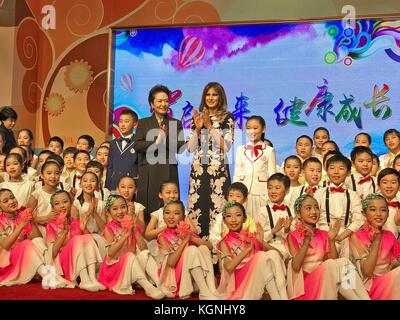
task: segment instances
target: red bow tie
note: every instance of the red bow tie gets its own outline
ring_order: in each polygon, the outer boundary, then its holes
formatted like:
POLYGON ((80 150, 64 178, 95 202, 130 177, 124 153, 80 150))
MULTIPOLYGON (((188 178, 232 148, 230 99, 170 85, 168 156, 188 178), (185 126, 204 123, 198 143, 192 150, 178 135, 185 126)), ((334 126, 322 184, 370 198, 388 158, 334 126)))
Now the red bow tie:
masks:
POLYGON ((272 208, 273 211, 282 210, 286 210, 287 208, 287 206, 285 204, 279 205, 274 204, 272 208))
POLYGON ((390 201, 392 202, 388 202, 388 206, 395 207, 393 208, 398 208, 399 206, 399 202, 397 201, 390 201))
POLYGON ((315 193, 318 188, 315 186, 313 187, 309 187, 305 189, 305 193, 309 193, 310 192, 315 193))
POLYGON ((263 149, 262 148, 262 145, 255 145, 257 146, 251 145, 250 144, 246 146, 246 150, 251 150, 252 152, 252 156, 253 156, 257 157, 258 155, 259 150, 263 149))
POLYGON ((81 180, 82 176, 78 175, 80 176, 76 175, 75 177, 77 180, 81 180))
POLYGON ((340 186, 341 187, 330 187, 330 191, 333 192, 338 192, 343 193, 347 190, 345 189, 344 188, 340 186))
POLYGON ((358 184, 362 184, 371 180, 373 178, 370 176, 366 176, 368 177, 363 178, 358 181, 358 184))

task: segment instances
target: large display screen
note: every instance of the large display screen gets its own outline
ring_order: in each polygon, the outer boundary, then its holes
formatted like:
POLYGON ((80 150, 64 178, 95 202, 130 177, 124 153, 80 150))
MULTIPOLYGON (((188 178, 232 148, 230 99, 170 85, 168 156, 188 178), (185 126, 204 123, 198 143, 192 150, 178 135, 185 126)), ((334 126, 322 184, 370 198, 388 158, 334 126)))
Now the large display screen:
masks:
MULTIPOLYGON (((278 165, 289 155, 295 154, 295 141, 298 136, 305 134, 312 136, 314 128, 326 126, 344 154, 348 155, 353 147, 355 133, 368 132, 372 137, 372 150, 378 155, 388 152, 382 140, 384 131, 390 128, 398 128, 400 123, 400 20, 357 20, 354 28, 339 21, 290 23, 161 28, 125 29, 113 30, 112 59, 112 82, 113 136, 120 136, 117 125, 120 112, 125 108, 133 109, 142 118, 150 115, 151 111, 147 101, 149 89, 156 84, 167 85, 171 91, 169 115, 181 119, 188 137, 192 108, 198 109, 203 88, 209 82, 220 82, 227 93, 228 109, 235 117, 235 143, 229 155, 231 163, 237 146, 246 143, 245 128, 246 119, 251 115, 262 115, 267 123, 266 137, 275 145, 278 165)), ((189 179, 190 155, 186 153, 179 156, 179 170, 182 200, 186 201, 189 179)))

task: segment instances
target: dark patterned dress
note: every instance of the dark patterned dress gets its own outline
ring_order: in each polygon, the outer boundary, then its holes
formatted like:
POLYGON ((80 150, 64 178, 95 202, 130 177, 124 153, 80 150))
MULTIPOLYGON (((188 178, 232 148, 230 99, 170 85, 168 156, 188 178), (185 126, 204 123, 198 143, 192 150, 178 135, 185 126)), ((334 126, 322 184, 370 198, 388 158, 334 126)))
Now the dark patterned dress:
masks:
MULTIPOLYGON (((231 183, 229 168, 226 155, 227 151, 223 152, 215 141, 210 133, 204 128, 201 132, 197 147, 194 151, 191 167, 189 186, 188 207, 188 214, 197 228, 200 237, 208 239, 210 226, 214 223, 216 215, 221 212, 225 203, 225 196, 231 183)), ((233 135, 234 123, 232 114, 228 113, 225 118, 220 123, 216 117, 211 116, 212 125, 225 140, 225 145, 230 147, 233 143, 233 135)), ((189 141, 195 131, 195 125, 192 118, 189 141)))

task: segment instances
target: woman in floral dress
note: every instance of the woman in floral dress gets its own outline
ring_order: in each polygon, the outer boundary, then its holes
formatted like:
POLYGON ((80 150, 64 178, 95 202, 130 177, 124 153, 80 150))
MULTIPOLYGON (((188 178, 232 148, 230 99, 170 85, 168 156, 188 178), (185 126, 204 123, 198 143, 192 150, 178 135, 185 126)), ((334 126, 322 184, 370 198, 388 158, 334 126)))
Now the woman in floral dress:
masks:
POLYGON ((227 111, 227 101, 224 89, 219 83, 211 82, 206 85, 203 91, 202 97, 199 109, 201 113, 200 115, 194 108, 188 145, 189 152, 194 152, 190 173, 188 207, 189 216, 196 226, 200 236, 208 238, 210 227, 213 223, 217 214, 222 211, 225 201, 225 196, 228 188, 231 182, 228 164, 226 155, 230 148, 233 142, 233 131, 234 123, 232 114, 227 111))

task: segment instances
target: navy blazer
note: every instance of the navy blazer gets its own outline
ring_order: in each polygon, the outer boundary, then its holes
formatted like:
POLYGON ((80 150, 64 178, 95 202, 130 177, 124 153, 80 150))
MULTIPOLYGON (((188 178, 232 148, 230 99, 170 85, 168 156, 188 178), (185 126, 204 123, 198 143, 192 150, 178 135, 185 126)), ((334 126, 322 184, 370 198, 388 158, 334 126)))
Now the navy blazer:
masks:
POLYGON ((112 140, 110 144, 109 154, 108 158, 107 173, 106 178, 105 187, 110 190, 114 190, 117 188, 117 184, 120 179, 125 176, 130 176, 136 179, 138 176, 138 159, 136 151, 133 147, 134 141, 132 136, 131 140, 127 143, 124 149, 122 149, 122 141, 120 138, 112 140))

